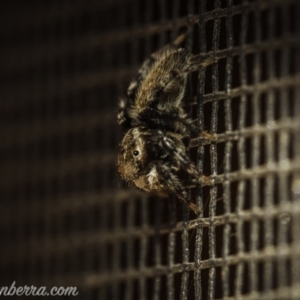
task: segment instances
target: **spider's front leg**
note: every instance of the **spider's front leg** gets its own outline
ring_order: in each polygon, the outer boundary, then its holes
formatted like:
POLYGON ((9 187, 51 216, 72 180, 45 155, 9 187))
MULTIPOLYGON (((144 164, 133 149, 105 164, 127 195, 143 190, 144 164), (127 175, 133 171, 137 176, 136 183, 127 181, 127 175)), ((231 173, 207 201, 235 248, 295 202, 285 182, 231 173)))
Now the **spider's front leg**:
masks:
POLYGON ((166 135, 164 135, 161 131, 161 139, 165 149, 169 152, 171 156, 175 157, 180 167, 188 172, 191 176, 197 180, 201 179, 200 178, 200 175, 192 161, 189 158, 186 152, 186 148, 181 145, 173 139, 166 135))
POLYGON ((156 167, 157 172, 158 176, 159 177, 162 184, 168 189, 171 194, 174 194, 188 206, 195 214, 199 214, 200 212, 199 207, 195 204, 191 202, 188 196, 188 194, 186 190, 178 178, 173 172, 172 168, 169 166, 161 164, 156 167))

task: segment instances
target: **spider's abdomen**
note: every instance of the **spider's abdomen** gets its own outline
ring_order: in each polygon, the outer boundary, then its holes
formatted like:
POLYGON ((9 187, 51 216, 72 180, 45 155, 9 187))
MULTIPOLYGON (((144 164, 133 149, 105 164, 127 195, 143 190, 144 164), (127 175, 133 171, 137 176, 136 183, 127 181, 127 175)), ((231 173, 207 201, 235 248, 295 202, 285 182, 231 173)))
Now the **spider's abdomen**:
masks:
POLYGON ((139 89, 136 96, 136 108, 138 111, 144 109, 149 106, 154 106, 159 109, 165 110, 169 110, 175 107, 180 107, 182 98, 183 98, 185 89, 187 76, 186 73, 177 72, 186 66, 188 57, 187 53, 182 49, 174 50, 176 49, 167 49, 153 65, 139 89))

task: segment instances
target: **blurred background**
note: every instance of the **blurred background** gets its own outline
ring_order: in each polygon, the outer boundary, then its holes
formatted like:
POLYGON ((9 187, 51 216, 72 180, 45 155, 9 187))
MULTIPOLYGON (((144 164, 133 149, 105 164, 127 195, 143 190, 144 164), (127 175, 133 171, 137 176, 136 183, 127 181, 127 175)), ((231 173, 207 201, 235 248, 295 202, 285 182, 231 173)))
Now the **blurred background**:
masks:
POLYGON ((1 130, 0 155, 0 184, 1 198, 0 221, 0 286, 23 285, 78 287, 79 296, 57 296, 50 299, 256 299, 299 299, 300 289, 300 13, 300 2, 296 0, 105 0, 101 1, 57 0, 31 1, 12 0, 3 2, 0 14, 0 126, 1 130), (206 183, 190 190, 192 200, 202 208, 198 218, 174 197, 166 199, 150 196, 121 181, 116 168, 116 157, 122 133, 116 125, 119 97, 125 94, 127 86, 146 57, 184 32, 188 35, 182 47, 195 54, 215 55, 216 63, 204 70, 190 74, 185 103, 186 110, 196 121, 200 130, 213 134, 212 142, 196 136, 191 142, 191 155, 200 173, 208 177, 206 183))

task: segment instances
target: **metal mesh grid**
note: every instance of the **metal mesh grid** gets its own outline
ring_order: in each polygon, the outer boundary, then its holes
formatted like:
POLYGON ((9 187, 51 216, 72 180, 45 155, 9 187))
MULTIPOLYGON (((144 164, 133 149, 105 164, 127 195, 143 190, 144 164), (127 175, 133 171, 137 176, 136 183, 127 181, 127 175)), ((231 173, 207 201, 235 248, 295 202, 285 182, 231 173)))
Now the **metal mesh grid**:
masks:
POLYGON ((1 100, 1 213, 1 286, 10 286, 14 280, 18 285, 79 286, 78 299, 276 299, 298 299, 300 291, 300 175, 300 48, 299 0, 262 0, 192 1, 181 0, 47 1, 28 2, 13 0, 1 11, 1 100), (189 33, 184 47, 196 54, 207 55, 212 52, 218 63, 190 76, 190 84, 187 96, 187 109, 198 122, 199 128, 212 134, 212 141, 201 137, 192 140, 191 155, 197 162, 198 169, 207 177, 202 185, 191 190, 193 198, 203 210, 198 219, 175 199, 161 200, 122 185, 116 172, 115 161, 121 135, 115 124, 117 101, 141 63, 149 54, 175 37, 183 29, 189 33))

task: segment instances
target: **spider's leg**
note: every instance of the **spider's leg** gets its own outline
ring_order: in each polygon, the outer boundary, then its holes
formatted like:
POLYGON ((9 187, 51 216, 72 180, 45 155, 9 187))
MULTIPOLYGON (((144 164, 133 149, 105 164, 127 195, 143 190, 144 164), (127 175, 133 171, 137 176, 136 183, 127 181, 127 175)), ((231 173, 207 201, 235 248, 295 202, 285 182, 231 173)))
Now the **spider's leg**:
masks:
POLYGON ((170 171, 169 167, 164 165, 161 165, 157 167, 157 171, 159 175, 160 178, 163 178, 165 184, 170 192, 171 193, 177 195, 177 197, 185 203, 190 209, 194 211, 195 214, 199 214, 201 212, 196 204, 190 202, 187 191, 185 189, 180 181, 176 175, 171 172, 170 171))
POLYGON ((128 130, 132 125, 132 119, 130 116, 130 111, 132 103, 132 99, 131 99, 127 97, 125 98, 121 98, 119 101, 119 111, 117 115, 117 124, 123 128, 124 129, 128 130))
POLYGON ((216 62, 216 60, 214 57, 210 56, 206 58, 204 58, 199 55, 191 55, 189 59, 187 64, 188 65, 183 68, 179 70, 176 70, 176 72, 181 73, 189 73, 194 72, 207 67, 207 66, 212 64, 216 62))
POLYGON ((194 135, 199 135, 199 130, 197 126, 188 118, 184 115, 180 115, 178 111, 166 112, 156 109, 152 107, 148 107, 142 111, 139 116, 141 122, 154 125, 155 126, 159 126, 163 128, 169 129, 174 132, 174 123, 178 123, 182 125, 190 132, 194 135))
POLYGON ((185 151, 184 153, 181 148, 177 146, 175 142, 170 138, 168 136, 164 135, 162 138, 163 145, 167 148, 169 152, 173 154, 178 160, 179 161, 181 166, 193 177, 197 180, 200 180, 200 175, 195 166, 191 161, 187 155, 185 151))

